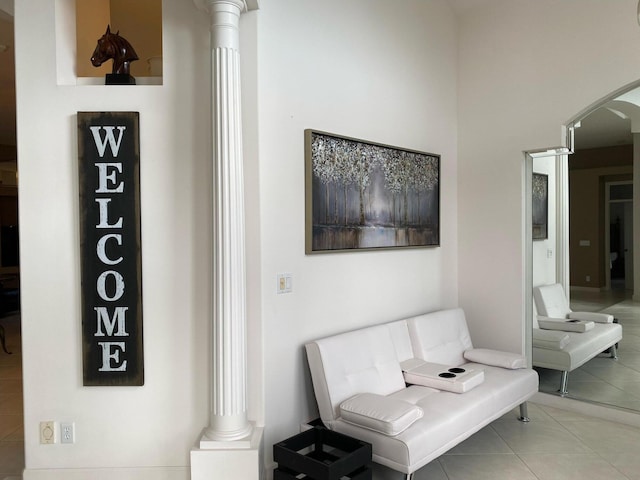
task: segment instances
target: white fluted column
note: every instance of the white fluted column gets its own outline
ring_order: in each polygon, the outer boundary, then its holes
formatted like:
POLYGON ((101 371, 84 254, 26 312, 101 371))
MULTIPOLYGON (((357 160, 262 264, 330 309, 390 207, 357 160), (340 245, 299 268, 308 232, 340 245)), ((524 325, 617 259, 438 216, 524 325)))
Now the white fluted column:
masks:
POLYGON ((240 77, 239 32, 240 15, 249 8, 244 0, 195 0, 197 5, 209 13, 211 17, 212 102, 213 219, 213 309, 211 346, 212 356, 212 375, 210 397, 210 424, 205 430, 203 441, 234 441, 248 436, 253 428, 247 419, 246 312, 245 250, 244 202, 240 77))
POLYGON ((240 75, 239 32, 240 17, 243 12, 258 8, 257 0, 194 0, 197 6, 211 16, 211 62, 213 197, 213 265, 213 311, 212 315, 210 413, 209 425, 205 428, 198 446, 191 450, 191 480, 237 480, 258 480, 264 477, 261 458, 263 430, 249 422, 247 408, 247 339, 245 259, 245 232, 240 75))

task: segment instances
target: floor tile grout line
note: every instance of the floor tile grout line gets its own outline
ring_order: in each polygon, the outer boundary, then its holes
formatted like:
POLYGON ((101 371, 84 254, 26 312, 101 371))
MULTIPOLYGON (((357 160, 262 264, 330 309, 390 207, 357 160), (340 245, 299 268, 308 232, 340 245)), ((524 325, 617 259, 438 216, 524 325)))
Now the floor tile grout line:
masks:
POLYGON ((449 475, 446 471, 445 467, 440 459, 441 459, 442 456, 441 456, 436 459, 437 460, 439 465, 447 480, 451 480, 450 476, 449 475))

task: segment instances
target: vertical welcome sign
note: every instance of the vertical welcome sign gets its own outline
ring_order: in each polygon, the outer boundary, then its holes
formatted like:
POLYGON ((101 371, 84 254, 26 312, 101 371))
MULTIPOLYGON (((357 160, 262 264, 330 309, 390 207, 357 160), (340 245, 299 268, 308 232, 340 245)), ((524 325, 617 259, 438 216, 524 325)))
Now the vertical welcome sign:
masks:
POLYGON ((83 339, 83 381, 85 386, 139 386, 144 385, 140 213, 139 183, 140 173, 139 112, 77 112, 79 165, 82 321, 83 339))

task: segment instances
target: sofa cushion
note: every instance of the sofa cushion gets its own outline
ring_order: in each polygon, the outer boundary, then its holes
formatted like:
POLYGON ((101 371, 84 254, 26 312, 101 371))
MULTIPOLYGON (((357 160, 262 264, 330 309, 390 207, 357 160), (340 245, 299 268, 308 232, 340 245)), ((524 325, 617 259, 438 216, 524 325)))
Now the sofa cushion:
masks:
POLYGON ((459 365, 465 362, 463 353, 473 347, 467 326, 463 309, 458 308, 428 313, 407 319, 407 323, 415 357, 422 359, 428 362, 446 365, 459 365))
POLYGON ((356 394, 366 392, 386 395, 405 388, 405 383, 396 354, 396 349, 391 338, 387 325, 379 325, 337 335, 312 342, 306 345, 307 354, 315 393, 322 421, 329 426, 339 415, 339 405, 356 394))
POLYGON ((538 313, 543 316, 558 318, 567 318, 567 316, 571 311, 568 299, 566 298, 563 287, 559 284, 537 286, 533 290, 533 295, 538 313))
POLYGON ((386 324, 389 330, 390 335, 396 350, 397 358, 400 363, 414 357, 413 350, 406 320, 399 320, 386 324))
POLYGON ((482 384, 465 394, 459 394, 434 390, 427 387, 413 386, 390 396, 394 398, 404 398, 411 393, 416 404, 423 409, 424 415, 403 432, 395 436, 381 435, 373 431, 339 420, 334 425, 336 431, 372 443, 374 461, 405 473, 414 471, 436 458, 489 423, 526 400, 537 391, 538 379, 536 372, 530 369, 511 370, 471 363, 463 366, 478 370, 485 370, 485 380, 482 384))
POLYGON ((533 365, 551 369, 571 371, 578 367, 622 339, 622 326, 618 324, 601 324, 597 323, 592 330, 583 333, 575 332, 564 332, 548 331, 548 333, 559 333, 569 335, 569 343, 562 349, 541 348, 536 345, 534 328, 533 357, 533 365))
POLYGON ((423 416, 423 410, 419 407, 408 402, 380 395, 368 393, 363 393, 354 396, 344 402, 340 406, 341 417, 345 421, 387 435, 394 436, 399 434, 405 430, 417 420, 423 416))
POLYGON ((464 356, 466 360, 486 365, 495 366, 508 369, 515 369, 526 368, 526 359, 521 355, 513 353, 487 349, 471 349, 464 352, 464 356))

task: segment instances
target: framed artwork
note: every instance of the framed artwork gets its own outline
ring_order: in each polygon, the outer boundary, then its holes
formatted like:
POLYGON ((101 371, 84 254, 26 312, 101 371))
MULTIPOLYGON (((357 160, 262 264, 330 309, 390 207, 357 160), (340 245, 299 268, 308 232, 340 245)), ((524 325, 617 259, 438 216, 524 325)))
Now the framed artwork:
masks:
POLYGON ((533 173, 533 189, 532 187, 533 197, 532 204, 533 240, 542 240, 548 238, 548 174, 533 173))
POLYGON ((393 248, 422 247, 440 246, 440 155, 393 147, 312 130, 305 130, 306 183, 306 254, 314 253, 393 248))

